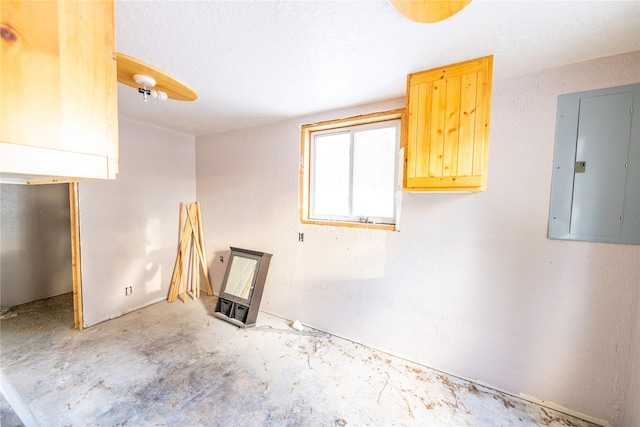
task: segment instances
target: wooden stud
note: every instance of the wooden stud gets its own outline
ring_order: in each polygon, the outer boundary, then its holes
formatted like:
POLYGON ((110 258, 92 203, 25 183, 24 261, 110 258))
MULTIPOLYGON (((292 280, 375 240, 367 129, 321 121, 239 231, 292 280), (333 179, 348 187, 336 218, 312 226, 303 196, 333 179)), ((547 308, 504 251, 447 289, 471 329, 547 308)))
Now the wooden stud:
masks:
POLYGON ((180 220, 178 252, 170 286, 170 290, 168 300, 170 302, 174 302, 177 298, 179 291, 179 282, 177 282, 182 275, 183 252, 182 245, 183 239, 184 241, 185 230, 183 226, 183 203, 180 203, 180 209, 179 220, 180 220))
POLYGON ((72 280, 74 308, 74 327, 82 331, 84 324, 83 318, 82 285, 80 247, 79 224, 78 199, 77 191, 77 183, 69 183, 70 214, 71 244, 72 266, 72 280))
POLYGON ((201 272, 204 277, 207 291, 207 295, 211 296, 213 293, 209 278, 208 269, 205 255, 204 236, 199 202, 185 205, 181 203, 180 212, 180 231, 178 251, 169 290, 168 302, 174 302, 180 294, 180 288, 182 288, 183 303, 186 303, 190 293, 193 299, 199 298, 201 290, 201 272), (186 218, 182 215, 186 210, 186 218))
POLYGON ((196 202, 197 210, 197 219, 199 236, 200 236, 199 242, 201 247, 201 253, 203 254, 203 258, 202 258, 205 282, 206 286, 206 291, 208 296, 213 296, 213 292, 212 287, 210 281, 206 259, 204 256, 206 253, 204 235, 201 213, 200 204, 199 202, 196 202))

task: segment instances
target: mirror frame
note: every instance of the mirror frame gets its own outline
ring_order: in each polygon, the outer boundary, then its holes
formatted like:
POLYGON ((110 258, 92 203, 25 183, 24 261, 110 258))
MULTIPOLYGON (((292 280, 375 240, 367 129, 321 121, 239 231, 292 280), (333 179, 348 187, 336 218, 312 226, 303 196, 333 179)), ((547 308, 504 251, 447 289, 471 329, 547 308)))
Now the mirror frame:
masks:
POLYGON ((214 312, 214 316, 244 328, 254 326, 259 309, 270 261, 272 255, 267 253, 244 249, 230 247, 231 251, 228 261, 227 266, 214 312), (257 261, 249 294, 247 299, 241 297, 226 291, 227 284, 231 271, 235 257, 240 257, 255 260, 257 261))
POLYGON ((231 247, 231 251, 220 291, 219 297, 239 303, 249 305, 253 296, 261 260, 262 260, 263 253, 236 248, 231 247), (251 259, 256 261, 256 263, 250 290, 247 298, 243 298, 240 296, 227 292, 228 280, 232 270, 233 262, 236 257, 251 259))

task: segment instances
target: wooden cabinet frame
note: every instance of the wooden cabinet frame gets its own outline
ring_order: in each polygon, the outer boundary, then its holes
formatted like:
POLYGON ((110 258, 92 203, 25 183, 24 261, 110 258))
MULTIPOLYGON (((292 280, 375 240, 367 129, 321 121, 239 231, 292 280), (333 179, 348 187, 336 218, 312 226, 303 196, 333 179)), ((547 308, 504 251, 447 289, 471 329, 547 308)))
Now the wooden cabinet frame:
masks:
POLYGON ((404 142, 405 164, 402 187, 406 191, 482 191, 486 190, 493 56, 489 56, 413 74, 407 76, 407 90, 406 109, 408 116, 408 126, 404 142))
POLYGON ((0 181, 11 183, 35 184, 68 182, 86 179, 115 179, 118 171, 118 136, 117 93, 114 21, 114 4, 112 0, 86 1, 50 1, 30 2, 3 0, 0 4, 0 23, 4 32, 0 42, 0 111, 0 181))

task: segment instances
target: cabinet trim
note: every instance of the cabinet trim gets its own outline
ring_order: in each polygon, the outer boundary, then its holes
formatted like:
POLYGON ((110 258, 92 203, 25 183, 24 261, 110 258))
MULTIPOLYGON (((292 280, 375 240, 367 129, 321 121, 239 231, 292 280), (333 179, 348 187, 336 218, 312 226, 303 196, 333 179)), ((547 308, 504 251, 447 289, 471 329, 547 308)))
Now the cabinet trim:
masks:
POLYGON ((50 181, 63 182, 55 179, 58 177, 66 181, 75 180, 77 176, 82 179, 103 179, 112 172, 109 168, 110 159, 105 156, 65 151, 53 149, 23 145, 0 142, 0 176, 3 181, 8 182, 35 183, 34 180, 43 180, 46 176, 50 181))

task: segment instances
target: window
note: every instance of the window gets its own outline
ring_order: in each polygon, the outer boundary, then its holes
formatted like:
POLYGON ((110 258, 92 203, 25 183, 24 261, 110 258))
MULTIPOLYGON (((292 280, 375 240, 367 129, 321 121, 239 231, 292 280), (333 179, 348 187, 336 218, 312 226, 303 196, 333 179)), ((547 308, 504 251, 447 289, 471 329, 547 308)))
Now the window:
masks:
POLYGON ((303 126, 301 134, 302 156, 301 172, 300 219, 304 223, 385 229, 395 230, 396 204, 396 193, 399 189, 398 174, 398 152, 400 144, 401 125, 404 109, 303 126))

